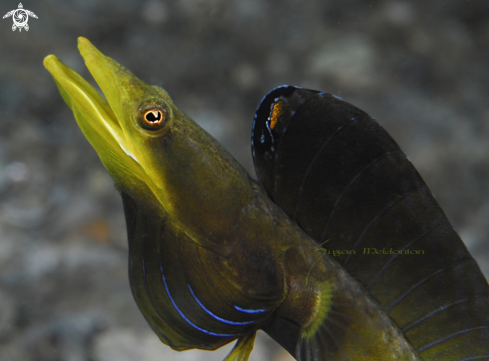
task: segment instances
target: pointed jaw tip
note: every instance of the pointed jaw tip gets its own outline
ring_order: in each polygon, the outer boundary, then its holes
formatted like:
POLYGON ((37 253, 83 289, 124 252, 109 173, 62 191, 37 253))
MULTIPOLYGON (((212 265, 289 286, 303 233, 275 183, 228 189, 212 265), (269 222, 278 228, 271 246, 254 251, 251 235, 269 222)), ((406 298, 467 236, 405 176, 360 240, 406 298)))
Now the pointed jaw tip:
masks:
POLYGON ((89 40, 83 37, 79 37, 78 40, 78 48, 80 53, 86 62, 91 58, 95 57, 100 59, 101 60, 105 58, 106 58, 89 40))
POLYGON ((82 44, 90 44, 91 46, 91 42, 87 39, 88 38, 82 37, 81 36, 77 38, 78 43, 79 45, 82 44))
POLYGON ((132 96, 128 96, 127 91, 135 87, 127 87, 127 83, 136 84, 138 80, 130 71, 111 58, 106 56, 101 52, 86 38, 80 37, 78 40, 78 49, 85 62, 86 66, 102 91, 111 108, 121 122, 124 117, 121 103, 124 99, 135 98, 132 96))
POLYGON ((52 75, 54 70, 59 67, 60 60, 54 55, 51 54, 51 55, 46 56, 43 61, 43 64, 46 69, 47 69, 52 75))
POLYGON ((51 54, 44 58, 43 63, 46 68, 51 64, 52 64, 53 61, 57 60, 57 57, 55 55, 51 54))

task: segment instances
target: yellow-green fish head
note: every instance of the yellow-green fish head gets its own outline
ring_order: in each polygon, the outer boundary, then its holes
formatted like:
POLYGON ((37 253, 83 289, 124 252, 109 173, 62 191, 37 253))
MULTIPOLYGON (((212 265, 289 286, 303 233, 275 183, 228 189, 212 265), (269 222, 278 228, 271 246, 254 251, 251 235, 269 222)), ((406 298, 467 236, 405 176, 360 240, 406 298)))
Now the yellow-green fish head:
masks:
POLYGON ((158 178, 153 176, 154 168, 151 164, 152 159, 146 150, 158 139, 165 137, 170 127, 174 109, 171 99, 163 89, 145 84, 124 67, 100 52, 86 38, 79 38, 79 49, 89 70, 105 95, 105 99, 86 81, 82 77, 65 65, 53 55, 46 57, 43 63, 53 77, 65 101, 73 111, 78 124, 89 141, 97 152, 103 163, 115 181, 117 187, 131 194, 135 192, 141 196, 156 185, 150 180, 158 178))
POLYGON ((117 188, 138 201, 150 206, 158 208, 178 222, 185 222, 185 231, 201 245, 210 234, 213 241, 230 239, 228 235, 219 234, 228 230, 223 223, 229 216, 230 209, 235 209, 237 218, 242 209, 235 204, 247 205, 252 196, 249 177, 242 167, 208 134, 192 120, 176 108, 166 91, 156 86, 150 86, 140 80, 124 67, 98 50, 86 38, 79 38, 79 49, 88 68, 103 92, 105 99, 86 81, 53 55, 46 57, 43 63, 53 77, 66 103, 70 106, 80 127, 88 140, 96 150, 104 165, 114 179, 117 188))

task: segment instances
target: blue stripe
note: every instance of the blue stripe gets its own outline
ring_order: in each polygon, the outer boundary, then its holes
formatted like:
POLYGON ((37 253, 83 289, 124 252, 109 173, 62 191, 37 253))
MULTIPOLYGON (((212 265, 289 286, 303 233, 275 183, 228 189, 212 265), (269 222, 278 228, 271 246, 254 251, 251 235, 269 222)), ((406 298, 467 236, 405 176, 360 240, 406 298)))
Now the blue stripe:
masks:
MULTIPOLYGON (((153 310, 155 311, 160 320, 161 320, 167 325, 174 331, 183 337, 187 338, 174 328, 170 326, 170 324, 157 309, 148 289, 146 273, 146 264, 144 256, 142 258, 142 264, 143 278, 144 290, 153 310)), ((148 318, 144 312, 142 312, 143 316, 150 326, 153 331, 162 339, 165 340, 167 344, 171 344, 171 341, 161 332, 157 326, 153 324, 153 321, 148 318)), ((139 294, 131 284, 131 288, 136 298, 136 294, 137 295, 144 298, 143 294, 139 294)), ((142 248, 143 256, 145 252, 144 241, 142 244, 142 248)), ((129 262, 132 262, 132 254, 130 251, 129 258, 129 262)), ((199 345, 205 348, 208 346, 201 343, 199 345)))
POLYGON ((254 321, 242 322, 237 322, 224 319, 214 314, 203 305, 200 301, 195 295, 190 285, 188 283, 188 287, 191 293, 195 300, 204 311, 217 320, 227 324, 234 325, 246 325, 254 323, 254 321))
POLYGON ((251 314, 258 313, 262 313, 267 311, 267 309, 245 309, 238 306, 234 306, 235 309, 242 312, 251 314))
POLYGON ((212 332, 201 328, 196 325, 189 320, 178 307, 175 302, 170 293, 164 274, 162 265, 160 263, 160 269, 162 277, 165 287, 167 293, 174 307, 183 319, 189 324, 196 329, 202 332, 213 336, 226 337, 230 337, 237 336, 237 334, 221 334, 212 332))
MULTIPOLYGON (((144 289, 147 297, 152 307, 160 319, 164 321, 164 322, 168 324, 166 320, 159 312, 156 308, 152 298, 149 293, 148 287, 147 285, 146 270, 146 266, 144 256, 142 258, 143 279, 144 287, 144 289)), ((152 329, 156 334, 167 342, 167 344, 170 344, 170 340, 164 335, 163 335, 157 327, 153 325, 149 318, 148 319, 144 313, 143 312, 143 316, 147 321, 152 329)), ((144 242, 143 244, 143 253, 144 255, 144 242)))

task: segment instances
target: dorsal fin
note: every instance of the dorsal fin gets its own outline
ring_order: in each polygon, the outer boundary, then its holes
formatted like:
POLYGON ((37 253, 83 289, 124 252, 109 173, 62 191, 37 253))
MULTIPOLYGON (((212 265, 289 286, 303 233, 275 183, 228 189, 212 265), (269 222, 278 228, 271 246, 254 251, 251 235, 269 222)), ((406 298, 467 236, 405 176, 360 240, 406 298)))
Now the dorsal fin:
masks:
POLYGON ((310 90, 288 86, 275 89, 264 98, 257 111, 253 127, 252 143, 254 163, 259 180, 275 203, 281 207, 301 228, 333 255, 363 286, 398 326, 424 360, 473 360, 489 356, 489 287, 477 264, 451 225, 421 177, 401 149, 380 125, 366 113, 333 95, 310 90))

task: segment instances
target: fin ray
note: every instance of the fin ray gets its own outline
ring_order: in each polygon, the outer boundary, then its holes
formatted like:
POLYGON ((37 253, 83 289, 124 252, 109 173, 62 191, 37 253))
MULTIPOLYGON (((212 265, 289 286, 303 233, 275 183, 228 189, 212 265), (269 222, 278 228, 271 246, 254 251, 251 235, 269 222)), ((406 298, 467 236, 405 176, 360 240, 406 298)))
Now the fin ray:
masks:
POLYGON ((250 355, 252 351, 254 345, 256 334, 256 330, 250 333, 240 337, 231 351, 226 357, 223 361, 248 361, 250 355))

